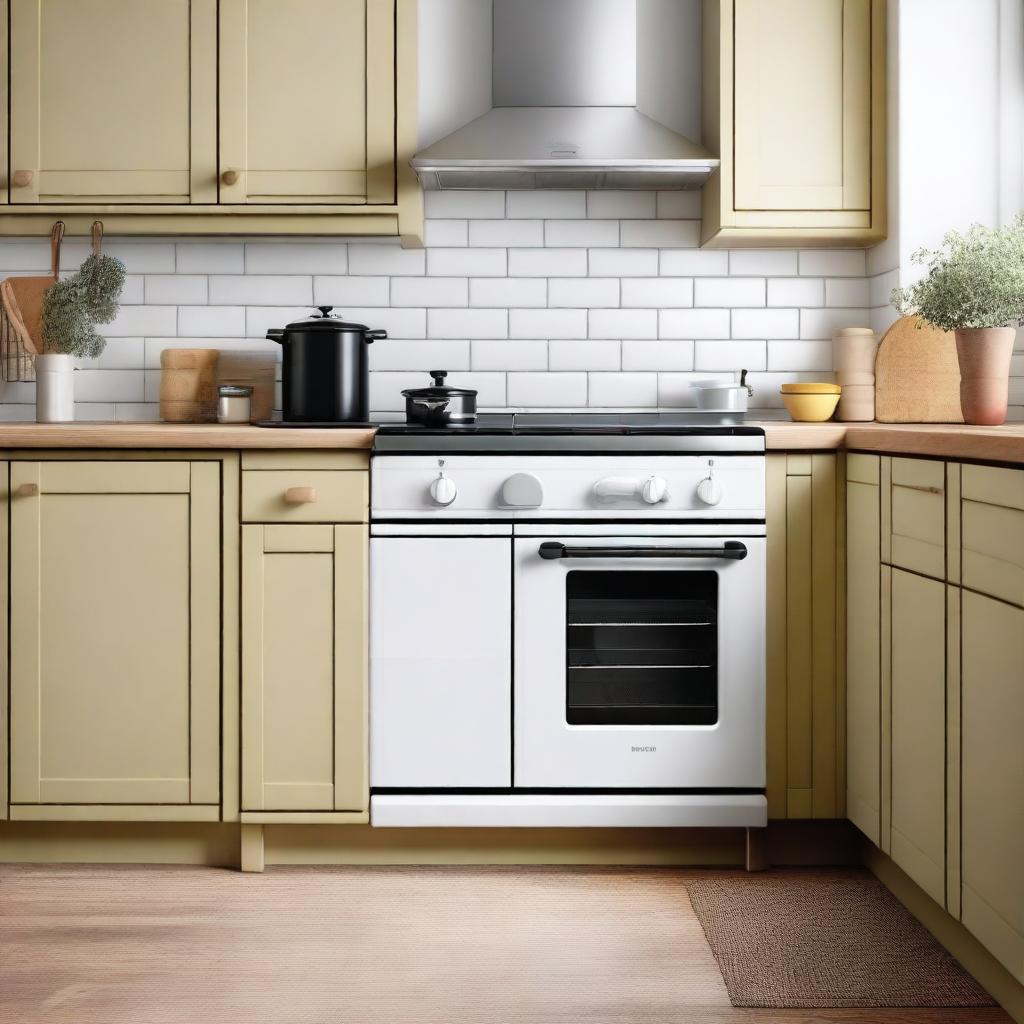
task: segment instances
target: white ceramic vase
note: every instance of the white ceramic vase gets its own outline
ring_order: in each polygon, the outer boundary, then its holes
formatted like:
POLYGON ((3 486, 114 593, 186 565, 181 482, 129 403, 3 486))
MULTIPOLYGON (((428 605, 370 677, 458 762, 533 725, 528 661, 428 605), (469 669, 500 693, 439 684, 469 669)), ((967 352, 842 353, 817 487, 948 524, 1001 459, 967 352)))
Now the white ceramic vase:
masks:
POLYGON ((61 423, 74 421, 74 356, 67 354, 40 354, 35 357, 36 387, 36 420, 41 423, 61 423))

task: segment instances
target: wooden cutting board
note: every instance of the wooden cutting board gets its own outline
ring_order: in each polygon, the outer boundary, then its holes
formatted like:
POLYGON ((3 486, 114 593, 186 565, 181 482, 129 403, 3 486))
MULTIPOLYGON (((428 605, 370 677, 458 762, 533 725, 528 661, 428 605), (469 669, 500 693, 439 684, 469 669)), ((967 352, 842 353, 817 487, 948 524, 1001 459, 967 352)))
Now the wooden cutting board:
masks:
POLYGON ((879 423, 963 423, 959 391, 960 377, 954 334, 937 329, 914 316, 905 316, 892 325, 881 340, 875 361, 875 418, 879 423))

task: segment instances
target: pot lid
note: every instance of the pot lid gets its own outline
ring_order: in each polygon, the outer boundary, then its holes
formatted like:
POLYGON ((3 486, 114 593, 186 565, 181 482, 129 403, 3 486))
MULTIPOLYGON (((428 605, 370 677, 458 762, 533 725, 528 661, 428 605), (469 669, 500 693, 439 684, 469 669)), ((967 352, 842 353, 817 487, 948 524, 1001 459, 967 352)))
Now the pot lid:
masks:
POLYGON ((447 370, 430 370, 429 373, 433 380, 433 385, 420 388, 406 389, 401 392, 404 397, 421 398, 450 398, 456 396, 476 397, 477 393, 475 389, 458 388, 444 385, 447 374, 447 370))
POLYGON ((315 307, 321 312, 288 324, 285 330, 298 330, 307 331, 314 330, 333 331, 368 332, 369 328, 365 325, 345 321, 333 315, 333 307, 328 305, 315 307))

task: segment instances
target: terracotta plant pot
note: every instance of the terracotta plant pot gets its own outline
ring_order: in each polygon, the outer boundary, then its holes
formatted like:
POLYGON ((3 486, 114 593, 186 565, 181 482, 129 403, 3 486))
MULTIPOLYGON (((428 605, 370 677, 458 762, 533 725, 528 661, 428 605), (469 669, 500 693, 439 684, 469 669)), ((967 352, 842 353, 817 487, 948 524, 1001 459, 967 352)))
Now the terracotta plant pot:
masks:
POLYGON ((1008 401, 1009 369, 1017 330, 1011 327, 991 328, 959 329, 955 331, 956 344, 961 375, 960 392, 962 413, 965 423, 977 425, 1001 425, 1006 419, 1008 401))

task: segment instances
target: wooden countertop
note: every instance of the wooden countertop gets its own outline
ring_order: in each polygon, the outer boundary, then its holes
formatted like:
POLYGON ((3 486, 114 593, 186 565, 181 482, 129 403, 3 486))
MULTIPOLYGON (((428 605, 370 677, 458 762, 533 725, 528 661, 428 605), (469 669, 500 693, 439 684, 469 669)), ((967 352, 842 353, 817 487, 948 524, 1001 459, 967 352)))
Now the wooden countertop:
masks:
MULTIPOLYGON (((174 449, 370 449, 373 439, 373 428, 262 428, 243 425, 140 423, 94 423, 48 424, 0 422, 0 448, 174 449)), ((751 425, 765 428, 768 451, 826 451, 838 449, 1008 463, 1024 466, 1024 424, 1011 424, 998 427, 977 427, 954 424, 800 423, 781 421, 751 421, 751 425)))
POLYGON ((958 424, 802 423, 785 421, 763 421, 752 424, 765 428, 768 450, 787 451, 845 449, 878 453, 998 462, 1024 465, 1024 424, 1008 424, 997 427, 983 427, 958 424))
POLYGON ((246 425, 143 423, 76 423, 62 424, 0 423, 0 448, 233 449, 367 449, 371 448, 374 432, 373 428, 264 428, 246 425))

